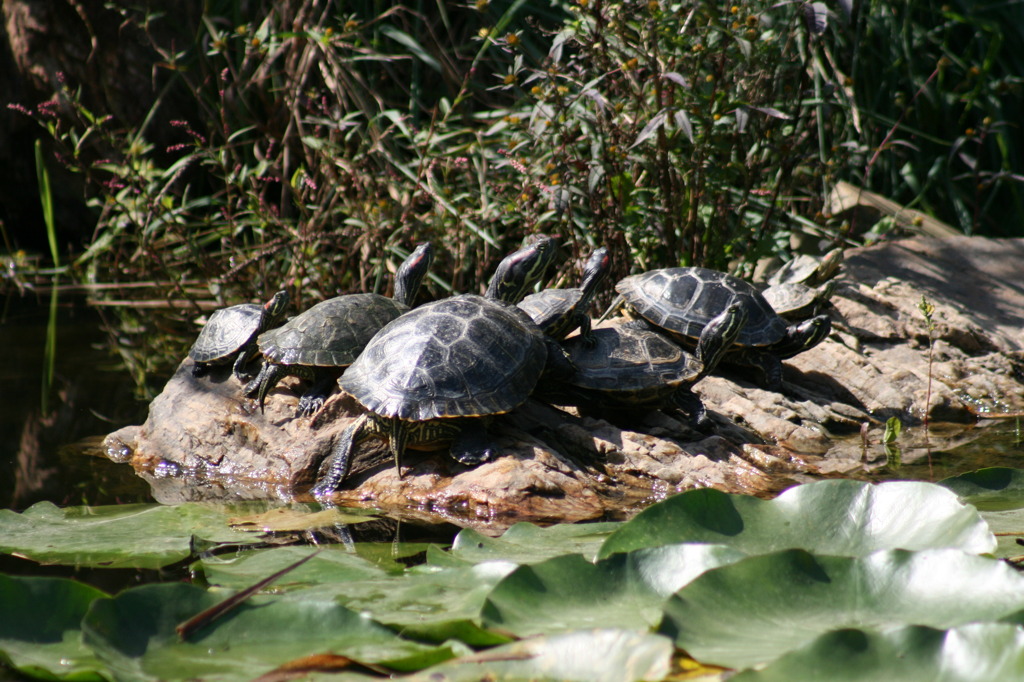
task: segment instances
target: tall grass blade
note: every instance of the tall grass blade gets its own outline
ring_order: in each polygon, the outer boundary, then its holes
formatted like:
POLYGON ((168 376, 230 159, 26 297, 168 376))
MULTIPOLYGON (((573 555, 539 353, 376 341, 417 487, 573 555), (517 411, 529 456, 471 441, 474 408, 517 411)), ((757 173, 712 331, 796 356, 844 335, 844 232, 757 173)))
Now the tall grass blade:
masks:
POLYGON ((47 234, 51 256, 55 267, 60 267, 55 225, 53 202, 49 175, 44 162, 41 142, 38 138, 35 143, 35 160, 37 177, 45 227, 47 234))
POLYGON ((57 349, 57 328, 58 278, 54 276, 50 296, 49 312, 44 350, 41 401, 41 414, 45 416, 49 413, 49 397, 53 386, 57 349))

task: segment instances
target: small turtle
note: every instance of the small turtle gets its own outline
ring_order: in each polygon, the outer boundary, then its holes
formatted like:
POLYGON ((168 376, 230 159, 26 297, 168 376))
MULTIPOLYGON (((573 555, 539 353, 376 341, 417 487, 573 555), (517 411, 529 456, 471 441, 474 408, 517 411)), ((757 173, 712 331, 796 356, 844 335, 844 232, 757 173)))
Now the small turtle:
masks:
POLYGON ((811 287, 800 282, 785 282, 772 285, 763 290, 762 294, 776 312, 782 317, 791 321, 798 321, 807 319, 817 314, 822 307, 828 303, 836 286, 836 280, 832 279, 817 287, 811 287))
POLYGON ((458 461, 472 466, 492 458, 482 417, 508 412, 527 400, 545 368, 550 347, 561 353, 554 341, 544 335, 527 314, 515 306, 530 285, 541 277, 554 258, 555 241, 544 237, 505 257, 494 275, 485 296, 466 294, 425 304, 388 324, 377 334, 339 380, 339 386, 369 410, 345 430, 331 454, 321 466, 313 494, 319 497, 333 492, 347 476, 353 448, 369 438, 387 439, 400 478, 403 452, 407 447, 430 448, 449 443, 451 455, 458 461))
POLYGON ((585 266, 580 288, 548 289, 526 296, 517 306, 526 311, 545 334, 559 341, 564 339, 573 331, 578 328, 581 337, 590 343, 591 323, 588 310, 599 285, 607 276, 610 265, 610 258, 607 248, 599 248, 592 253, 585 266))
POLYGON ((259 350, 264 356, 265 362, 260 374, 243 389, 246 395, 257 398, 261 409, 270 390, 284 377, 290 375, 308 380, 313 383, 301 397, 296 410, 297 416, 310 415, 319 409, 330 392, 340 372, 354 361, 369 340, 386 324, 409 310, 431 263, 433 254, 430 242, 418 246, 403 263, 396 274, 394 298, 372 293, 343 295, 318 303, 280 327, 260 335, 258 339, 259 350))
POLYGON ((246 371, 246 366, 257 353, 257 335, 282 323, 290 299, 286 290, 280 290, 264 306, 248 303, 220 309, 212 313, 187 355, 195 362, 191 373, 197 377, 207 374, 211 367, 233 363, 233 373, 241 381, 246 381, 252 374, 246 371))
POLYGON ((774 285, 789 283, 799 283, 811 287, 816 287, 830 280, 836 275, 844 260, 844 251, 840 248, 835 248, 820 257, 813 256, 808 254, 800 254, 785 263, 767 278, 767 284, 774 285))
POLYGON ((733 302, 739 302, 747 311, 747 322, 722 361, 756 368, 761 373, 761 385, 772 390, 782 390, 782 360, 795 355, 821 342, 829 333, 832 325, 827 315, 820 315, 800 323, 790 325, 777 314, 759 291, 746 281, 719 271, 694 267, 678 267, 650 271, 624 278, 615 287, 633 312, 689 349, 695 346, 705 326, 733 302))
POLYGON ((568 378, 543 382, 537 389, 537 396, 559 405, 576 405, 603 413, 613 412, 616 416, 641 409, 677 408, 688 414, 690 425, 705 432, 711 425, 704 403, 691 390, 692 386, 712 371, 739 334, 746 321, 747 311, 741 304, 734 302, 705 326, 699 337, 695 355, 688 353, 664 335, 642 323, 632 322, 593 330, 593 344, 589 345, 577 338, 568 339, 563 345, 575 370, 568 378))

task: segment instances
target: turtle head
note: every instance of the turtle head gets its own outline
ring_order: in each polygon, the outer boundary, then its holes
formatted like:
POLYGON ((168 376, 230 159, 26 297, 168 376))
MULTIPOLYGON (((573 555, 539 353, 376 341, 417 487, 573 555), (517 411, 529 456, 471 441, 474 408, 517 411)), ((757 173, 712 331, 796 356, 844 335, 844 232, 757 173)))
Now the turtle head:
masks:
POLYGON ((407 306, 412 307, 424 279, 433 260, 433 251, 431 242, 424 242, 416 247, 403 262, 396 273, 395 278, 393 299, 397 302, 407 306))
POLYGON ((826 315, 819 315, 803 322, 790 326, 785 337, 771 347, 772 353, 783 359, 791 357, 811 348, 822 342, 827 337, 831 330, 831 319, 826 315))
POLYGON ((554 259, 557 249, 557 241, 554 237, 542 236, 511 254, 501 261, 492 278, 486 294, 488 298, 500 300, 514 305, 523 298, 528 288, 542 277, 554 259))
POLYGON ((610 254, 606 247, 601 247, 592 253, 584 267, 581 288, 583 295, 583 302, 588 303, 596 293, 598 287, 608 275, 611 264, 610 254))
POLYGON ((727 351, 735 342, 746 323, 748 316, 747 308, 734 300, 726 309, 707 323, 701 333, 699 338, 696 352, 698 359, 703 366, 699 377, 705 376, 713 371, 727 351))
POLYGON ((290 302, 290 296, 286 290, 282 289, 275 294, 263 307, 263 319, 266 321, 264 327, 268 327, 273 326, 284 317, 286 310, 290 302))

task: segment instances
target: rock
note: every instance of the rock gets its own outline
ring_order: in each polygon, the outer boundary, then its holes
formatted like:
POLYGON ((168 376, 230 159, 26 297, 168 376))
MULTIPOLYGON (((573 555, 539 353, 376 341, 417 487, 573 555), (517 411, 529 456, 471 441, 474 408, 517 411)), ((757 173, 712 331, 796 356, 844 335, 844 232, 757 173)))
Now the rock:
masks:
MULTIPOLYGON (((493 420, 490 429, 501 457, 472 469, 459 464, 443 453, 409 453, 401 480, 385 447, 360 447, 337 504, 385 508, 401 516, 443 518, 463 525, 499 529, 516 520, 581 520, 630 511, 678 490, 707 486, 729 491, 768 496, 802 479, 862 473, 867 454, 858 434, 880 433, 886 419, 897 417, 906 425, 934 422, 974 422, 980 415, 1024 412, 1024 290, 1015 279, 1024 260, 1024 240, 919 237, 848 251, 837 290, 828 309, 835 331, 824 343, 785 362, 786 394, 762 390, 741 375, 707 377, 695 389, 708 405, 717 428, 716 436, 700 435, 667 414, 652 412, 636 423, 614 424, 532 401, 493 420), (922 299, 933 306, 930 324, 921 307, 922 299)), ((197 495, 287 498, 304 494, 340 432, 360 413, 349 396, 335 394, 314 419, 294 418, 295 384, 284 384, 268 397, 265 415, 243 396, 229 369, 198 379, 191 376, 191 360, 185 360, 152 405, 144 425, 127 427, 107 437, 108 456, 126 461, 154 482, 154 489, 168 501, 197 495), (177 491, 170 481, 199 482, 177 491)))

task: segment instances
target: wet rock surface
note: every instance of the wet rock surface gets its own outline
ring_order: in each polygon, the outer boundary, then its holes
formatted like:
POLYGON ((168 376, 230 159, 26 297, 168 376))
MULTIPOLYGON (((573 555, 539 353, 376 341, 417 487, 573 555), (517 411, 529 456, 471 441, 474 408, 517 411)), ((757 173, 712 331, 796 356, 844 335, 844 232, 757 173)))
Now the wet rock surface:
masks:
MULTIPOLYGON (((408 452, 401 480, 384 446, 361 446, 337 504, 377 507, 408 517, 450 520, 463 525, 486 525, 497 520, 582 520, 637 509, 672 492, 705 485, 732 492, 768 495, 809 477, 858 475, 864 468, 865 453, 858 433, 877 443, 887 418, 897 417, 907 426, 929 421, 974 424, 981 417, 1024 412, 1024 284, 1019 275, 1024 264, 1024 241, 958 237, 907 239, 849 251, 828 312, 833 321, 833 334, 824 343, 785 362, 785 393, 762 390, 740 373, 709 377, 696 386, 717 426, 714 435, 699 434, 668 414, 653 411, 627 422, 614 423, 532 401, 490 423, 499 458, 474 468, 459 465, 444 452, 408 452), (921 309, 922 300, 933 306, 930 323, 921 309)), ((185 360, 152 405, 146 423, 122 429, 106 437, 108 457, 127 462, 153 482, 155 495, 167 502, 196 497, 301 497, 313 482, 319 461, 330 451, 338 435, 361 411, 350 397, 336 393, 314 418, 294 418, 297 382, 284 382, 269 396, 262 414, 227 368, 198 379, 191 376, 191 360, 185 360)))

